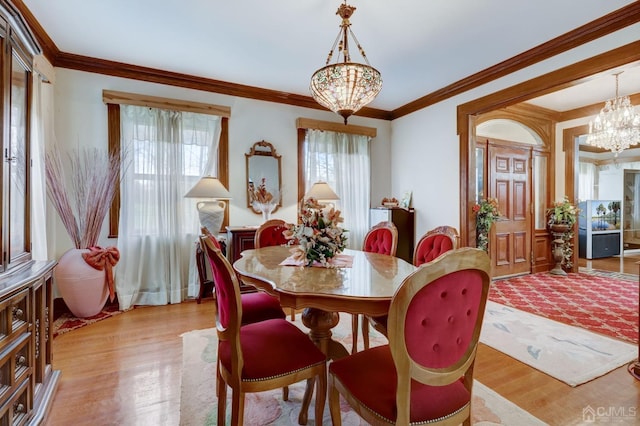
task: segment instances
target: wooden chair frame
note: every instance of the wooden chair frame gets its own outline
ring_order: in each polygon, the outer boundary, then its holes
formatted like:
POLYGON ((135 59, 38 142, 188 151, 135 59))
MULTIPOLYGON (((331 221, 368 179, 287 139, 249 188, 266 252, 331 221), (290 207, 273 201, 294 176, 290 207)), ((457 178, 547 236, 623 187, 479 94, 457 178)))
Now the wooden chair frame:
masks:
MULTIPOLYGON (((397 390, 396 397, 397 417, 393 423, 388 423, 361 405, 344 385, 330 372, 329 379, 329 402, 333 424, 337 426, 341 425, 339 397, 340 393, 363 419, 373 425, 385 425, 390 424, 409 425, 411 384, 412 380, 432 386, 446 385, 462 378, 465 388, 471 393, 473 382, 473 370, 490 284, 490 262, 486 253, 477 248, 463 248, 450 251, 416 271, 405 279, 393 298, 389 312, 388 327, 389 348, 397 371, 397 390), (407 350, 405 336, 405 318, 409 305, 416 293, 438 279, 454 272, 463 270, 478 270, 482 276, 482 288, 478 312, 472 336, 464 354, 455 364, 445 368, 426 368, 411 358, 407 350)), ((439 422, 428 424, 449 425, 470 424, 470 401, 462 410, 443 419, 439 422)))
MULTIPOLYGON (((275 227, 282 226, 286 228, 287 224, 284 220, 278 219, 270 219, 263 223, 256 231, 254 238, 254 248, 258 248, 262 247, 261 240, 261 234, 268 229, 275 227)), ((294 308, 290 308, 290 320, 295 322, 295 316, 296 312, 294 308)))
POLYGON ((422 236, 416 245, 413 256, 413 264, 416 266, 421 266, 417 264, 418 263, 417 254, 421 245, 430 238, 435 235, 445 235, 449 237, 452 241, 453 249, 457 249, 459 245, 460 238, 457 229, 453 227, 444 225, 446 226, 439 226, 429 231, 422 236))
MULTIPOLYGON (((398 230, 394 223, 389 221, 383 221, 373 226, 367 233, 363 241, 363 251, 366 251, 366 244, 369 237, 380 230, 386 230, 392 234, 392 244, 388 255, 392 256, 396 255, 398 240, 398 230)), ((358 325, 361 315, 357 314, 352 314, 352 348, 351 353, 355 353, 357 351, 358 337, 358 325)), ((361 328, 363 339, 363 344, 365 349, 369 348, 369 319, 363 315, 361 328)))
POLYGON ((271 228, 281 226, 286 228, 287 224, 284 220, 278 219, 270 219, 265 222, 259 226, 255 233, 254 240, 254 247, 259 248, 262 246, 260 242, 262 233, 271 228))
POLYGON ((244 421, 244 394, 264 391, 284 387, 307 379, 307 390, 304 396, 299 417, 299 424, 306 424, 308 408, 311 400, 313 385, 315 381, 316 402, 315 413, 316 425, 321 426, 326 395, 327 366, 325 362, 274 377, 253 381, 242 380, 242 373, 244 365, 244 359, 240 339, 242 311, 240 284, 236 274, 226 258, 221 252, 206 236, 201 236, 200 241, 207 255, 211 257, 216 256, 230 278, 233 288, 233 295, 234 301, 228 305, 229 322, 225 328, 217 314, 216 319, 216 328, 219 342, 228 341, 231 346, 231 353, 235 354, 231 364, 231 369, 226 369, 223 364, 219 362, 216 374, 217 382, 216 393, 219 399, 217 424, 224 425, 226 416, 226 404, 227 386, 232 387, 232 424, 242 425, 244 421))

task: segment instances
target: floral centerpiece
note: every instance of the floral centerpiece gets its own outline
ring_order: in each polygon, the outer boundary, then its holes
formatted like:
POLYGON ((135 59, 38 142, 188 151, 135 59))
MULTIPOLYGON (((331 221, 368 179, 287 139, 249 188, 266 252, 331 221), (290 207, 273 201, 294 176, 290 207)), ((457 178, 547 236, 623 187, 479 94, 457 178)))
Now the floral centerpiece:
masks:
POLYGON ((277 197, 267 189, 266 182, 266 178, 262 177, 260 184, 256 187, 254 183, 250 181, 248 189, 249 197, 252 207, 261 212, 265 221, 269 219, 271 214, 277 205, 277 197))
POLYGON ((580 210, 571 203, 566 195, 562 201, 554 202, 551 207, 547 211, 547 223, 550 229, 554 234, 555 238, 553 242, 554 246, 554 257, 556 257, 556 252, 561 267, 571 268, 573 265, 573 239, 574 237, 573 228, 577 220, 580 210), (563 242, 558 244, 558 239, 563 242))
POLYGON ((484 251, 488 251, 489 235, 490 229, 492 225, 500 216, 497 199, 493 198, 487 198, 480 201, 480 203, 475 204, 472 209, 476 217, 476 246, 484 251))
POLYGON ((297 242, 298 246, 291 250, 294 260, 301 261, 307 266, 311 266, 315 261, 324 266, 330 266, 330 260, 345 249, 347 238, 344 230, 340 225, 343 221, 339 210, 331 208, 327 211, 324 204, 319 204, 315 198, 309 198, 304 201, 301 210, 301 223, 289 226, 288 230, 284 233, 286 238, 291 242, 297 242))

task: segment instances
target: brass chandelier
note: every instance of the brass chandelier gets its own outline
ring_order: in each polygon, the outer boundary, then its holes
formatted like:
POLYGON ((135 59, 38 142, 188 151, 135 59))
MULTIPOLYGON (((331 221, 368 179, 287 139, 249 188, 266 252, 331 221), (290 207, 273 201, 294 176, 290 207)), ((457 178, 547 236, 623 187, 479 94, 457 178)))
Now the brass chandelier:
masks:
POLYGON ((313 97, 318 103, 343 117, 346 125, 348 117, 372 101, 380 91, 382 86, 382 81, 380 72, 371 67, 364 51, 353 33, 349 19, 353 14, 356 8, 343 3, 336 12, 342 19, 339 33, 328 55, 325 66, 316 71, 311 77, 310 90, 313 97), (349 34, 352 37, 366 64, 352 62, 349 47, 349 34), (338 45, 338 55, 336 64, 329 64, 338 45), (342 54, 342 61, 340 62, 340 54, 342 54))
POLYGON ((601 111, 589 124, 589 133, 586 139, 587 144, 612 151, 617 156, 619 153, 633 145, 637 145, 640 141, 640 115, 635 110, 628 96, 620 97, 618 91, 618 78, 620 73, 615 74, 616 81, 615 98, 607 101, 601 111))

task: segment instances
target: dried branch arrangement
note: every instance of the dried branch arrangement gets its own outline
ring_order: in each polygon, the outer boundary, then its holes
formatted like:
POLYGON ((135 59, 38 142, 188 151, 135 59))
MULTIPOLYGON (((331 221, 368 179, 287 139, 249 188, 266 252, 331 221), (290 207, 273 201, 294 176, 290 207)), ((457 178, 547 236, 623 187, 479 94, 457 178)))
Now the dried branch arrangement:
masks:
POLYGON ((47 188, 47 193, 60 217, 67 232, 76 248, 89 248, 97 245, 102 225, 107 214, 119 183, 120 157, 119 153, 111 153, 95 148, 85 148, 69 152, 65 157, 67 161, 63 161, 63 155, 58 146, 54 145, 47 149, 45 160, 45 168, 47 188))

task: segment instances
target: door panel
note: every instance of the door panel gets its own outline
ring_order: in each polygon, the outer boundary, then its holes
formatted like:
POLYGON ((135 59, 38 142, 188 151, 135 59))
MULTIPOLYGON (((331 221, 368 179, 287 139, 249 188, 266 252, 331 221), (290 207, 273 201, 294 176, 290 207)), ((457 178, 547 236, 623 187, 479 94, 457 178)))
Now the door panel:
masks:
POLYGON ((530 162, 532 150, 524 147, 509 147, 490 143, 488 147, 489 161, 488 173, 489 197, 498 199, 501 217, 494 225, 495 230, 490 237, 490 245, 492 264, 492 277, 506 276, 531 272, 531 181, 530 162))

